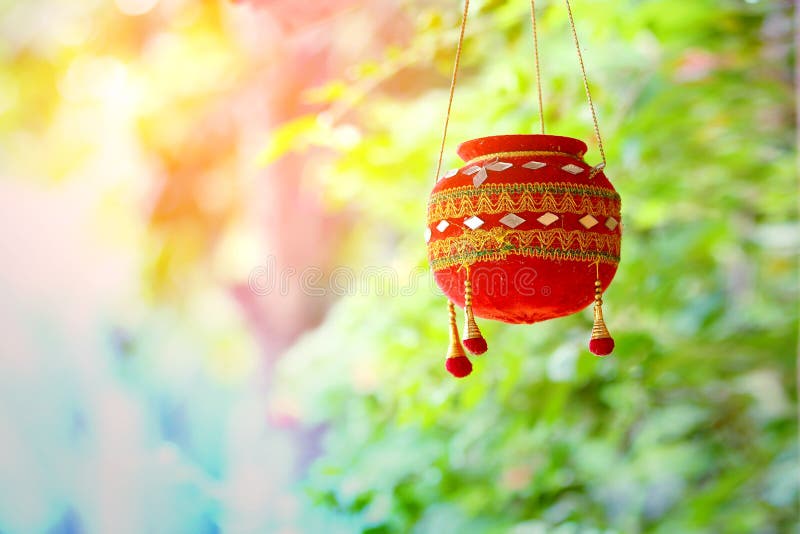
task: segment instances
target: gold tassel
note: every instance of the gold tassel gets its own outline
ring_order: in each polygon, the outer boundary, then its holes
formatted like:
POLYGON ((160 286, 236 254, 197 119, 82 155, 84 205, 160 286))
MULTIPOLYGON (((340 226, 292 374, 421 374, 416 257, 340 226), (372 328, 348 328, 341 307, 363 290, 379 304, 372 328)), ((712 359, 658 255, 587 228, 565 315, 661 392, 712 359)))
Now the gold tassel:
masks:
POLYGON ((596 302, 594 306, 594 322, 592 332, 592 339, 610 338, 611 337, 604 321, 601 302, 596 302))
POLYGON ((470 271, 468 267, 466 268, 465 289, 465 321, 464 328, 465 334, 463 340, 464 345, 472 354, 479 355, 485 353, 488 347, 486 341, 481 332, 474 318, 472 307, 472 289, 470 277, 470 271))
POLYGON ((455 307, 452 301, 448 301, 449 318, 450 326, 450 342, 446 362, 446 369, 454 376, 458 378, 464 377, 470 374, 472 370, 472 365, 470 361, 467 357, 460 342, 456 319, 455 307))
POLYGON ((602 309, 602 283, 598 278, 595 282, 594 320, 589 348, 592 353, 599 356, 604 356, 610 354, 614 348, 614 341, 609 332, 604 321, 602 309))

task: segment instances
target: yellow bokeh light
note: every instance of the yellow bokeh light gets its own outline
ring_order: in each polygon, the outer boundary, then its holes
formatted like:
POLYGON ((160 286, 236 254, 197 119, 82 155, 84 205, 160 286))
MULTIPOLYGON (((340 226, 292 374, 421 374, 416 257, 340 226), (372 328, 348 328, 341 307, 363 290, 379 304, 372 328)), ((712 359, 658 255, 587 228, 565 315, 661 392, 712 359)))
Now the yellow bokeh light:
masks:
POLYGON ((157 4, 159 0, 115 0, 115 3, 120 11, 124 14, 133 16, 146 14, 154 8, 157 4))

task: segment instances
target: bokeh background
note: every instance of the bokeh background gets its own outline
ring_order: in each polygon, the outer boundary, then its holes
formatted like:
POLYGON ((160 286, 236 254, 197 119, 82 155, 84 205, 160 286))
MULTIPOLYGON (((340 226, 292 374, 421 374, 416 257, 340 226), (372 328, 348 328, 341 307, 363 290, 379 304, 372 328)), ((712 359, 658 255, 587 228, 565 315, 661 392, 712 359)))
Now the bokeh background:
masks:
MULTIPOLYGON (((573 6, 608 152, 608 173, 623 198, 625 233, 620 271, 605 298, 606 320, 618 344, 614 356, 597 360, 586 349, 591 311, 533 326, 483 325, 491 346, 470 378, 455 381, 442 369, 447 343, 446 300, 430 285, 423 236, 462 4, 443 0, 251 0, 2 0, 0 4, 0 526, 2 534, 421 533, 777 533, 797 531, 798 467, 796 371, 798 294, 793 2, 776 0, 574 0, 573 6)), ((538 124, 528 1, 473 0, 444 168, 457 166, 456 143, 486 134, 535 132, 538 124)), ((599 160, 562 1, 538 1, 544 93, 549 131, 588 140, 590 165, 599 160)))

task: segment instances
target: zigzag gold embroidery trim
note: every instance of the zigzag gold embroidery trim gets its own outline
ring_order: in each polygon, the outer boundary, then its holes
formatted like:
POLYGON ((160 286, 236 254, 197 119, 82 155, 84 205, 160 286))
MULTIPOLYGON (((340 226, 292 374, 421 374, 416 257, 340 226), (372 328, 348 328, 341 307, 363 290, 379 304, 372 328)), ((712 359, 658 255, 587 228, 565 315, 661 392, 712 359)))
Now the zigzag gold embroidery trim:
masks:
POLYGON ((517 230, 501 227, 497 227, 487 230, 473 230, 467 231, 458 236, 432 241, 429 245, 430 256, 436 258, 467 251, 498 250, 503 249, 508 246, 519 248, 533 246, 549 248, 555 243, 562 249, 567 250, 571 249, 576 245, 583 251, 590 248, 615 254, 619 254, 620 236, 615 234, 603 234, 579 230, 551 229, 517 230))
POLYGON ((503 261, 510 255, 541 258, 556 261, 581 261, 594 262, 598 261, 605 264, 618 265, 620 257, 601 252, 548 249, 534 247, 525 248, 499 252, 479 251, 467 252, 446 258, 430 259, 431 268, 436 271, 456 266, 471 265, 479 261, 503 261))
POLYGON ((528 183, 514 183, 486 184, 477 189, 471 185, 451 188, 434 193, 432 197, 433 201, 443 198, 462 195, 466 192, 484 191, 494 195, 504 192, 513 193, 521 193, 528 192, 542 194, 546 193, 559 194, 569 193, 581 195, 586 195, 619 200, 619 194, 608 188, 571 182, 530 182, 528 183))
POLYGON ((575 230, 554 229, 546 230, 539 229, 524 231, 498 227, 487 230, 477 230, 465 232, 459 236, 434 241, 428 244, 429 258, 434 269, 440 269, 439 265, 449 266, 482 260, 487 261, 503 259, 510 254, 517 254, 557 259, 599 260, 609 264, 619 262, 620 236, 615 234, 601 234, 575 230))
POLYGON ((509 186, 500 185, 484 187, 479 189, 470 186, 451 189, 433 194, 429 205, 428 218, 429 224, 445 219, 462 217, 479 213, 491 214, 502 213, 518 213, 524 211, 585 214, 619 217, 620 209, 620 200, 617 194, 607 189, 587 186, 571 186, 567 184, 509 184, 509 186))
POLYGON ((576 155, 571 153, 556 151, 509 151, 507 152, 501 152, 483 155, 473 158, 465 163, 465 166, 469 166, 478 162, 490 159, 501 159, 521 157, 554 156, 563 157, 567 157, 579 162, 585 163, 582 158, 584 154, 576 155))

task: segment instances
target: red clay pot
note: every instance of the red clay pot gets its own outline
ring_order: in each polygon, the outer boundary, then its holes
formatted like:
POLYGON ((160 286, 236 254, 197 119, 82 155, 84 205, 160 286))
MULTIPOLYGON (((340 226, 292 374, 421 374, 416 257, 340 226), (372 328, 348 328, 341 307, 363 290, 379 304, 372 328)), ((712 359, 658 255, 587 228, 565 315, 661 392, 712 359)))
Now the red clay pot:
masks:
POLYGON ((606 176, 583 161, 587 147, 582 141, 567 137, 547 135, 505 135, 474 139, 459 145, 458 153, 466 165, 445 174, 434 187, 429 201, 427 226, 428 256, 437 284, 456 305, 464 307, 464 281, 469 270, 473 291, 473 311, 476 316, 511 323, 533 323, 574 313, 594 302, 597 271, 603 291, 614 277, 619 260, 621 239, 620 198, 606 176))

